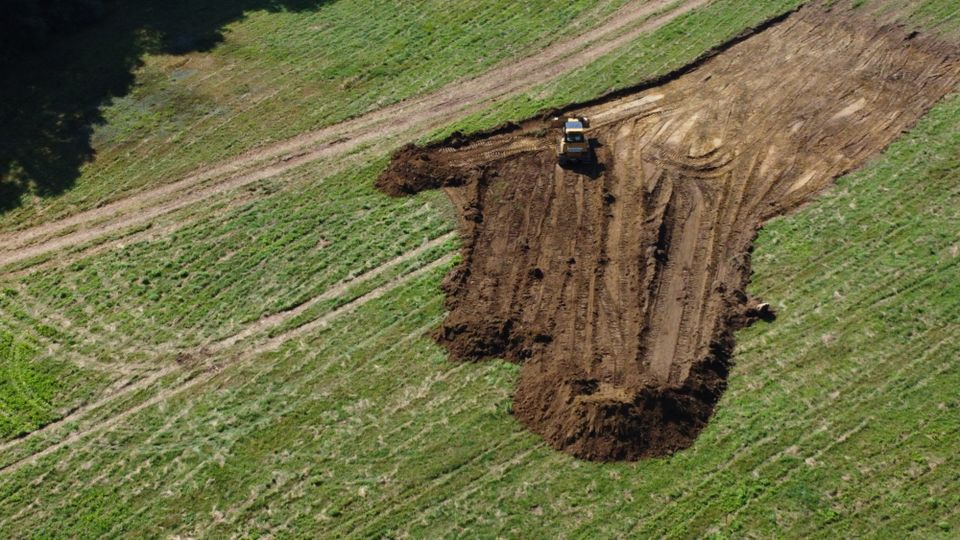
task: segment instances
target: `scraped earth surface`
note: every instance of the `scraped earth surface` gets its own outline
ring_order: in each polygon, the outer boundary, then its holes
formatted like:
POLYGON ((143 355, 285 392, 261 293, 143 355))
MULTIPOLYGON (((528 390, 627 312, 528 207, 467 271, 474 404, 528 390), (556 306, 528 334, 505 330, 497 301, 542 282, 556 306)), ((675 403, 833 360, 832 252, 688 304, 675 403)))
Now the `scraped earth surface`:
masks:
POLYGON ((599 165, 561 169, 554 153, 559 134, 540 118, 473 137, 456 136, 428 148, 407 147, 397 153, 377 185, 394 196, 442 186, 462 213, 463 261, 444 282, 449 314, 435 337, 458 359, 501 357, 524 363, 513 410, 519 419, 554 447, 586 459, 609 460, 661 455, 689 446, 706 423, 727 382, 734 331, 758 317, 757 303, 743 292, 750 277, 750 251, 760 223, 802 204, 837 178, 877 154, 960 81, 960 54, 937 40, 874 24, 851 13, 807 8, 736 44, 664 84, 575 110, 590 119, 599 165))

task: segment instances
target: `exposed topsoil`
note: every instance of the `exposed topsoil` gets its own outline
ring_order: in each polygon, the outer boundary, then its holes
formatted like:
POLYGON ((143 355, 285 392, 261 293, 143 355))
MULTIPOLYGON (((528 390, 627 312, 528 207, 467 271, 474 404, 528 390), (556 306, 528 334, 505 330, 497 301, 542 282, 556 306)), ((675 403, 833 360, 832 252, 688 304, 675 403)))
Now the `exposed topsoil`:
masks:
POLYGON ((689 446, 706 423, 726 385, 735 330, 762 315, 744 291, 750 277, 750 253, 757 229, 764 221, 802 204, 837 178, 877 154, 960 81, 960 55, 953 47, 891 27, 881 27, 852 13, 807 8, 725 46, 706 59, 655 85, 575 108, 577 113, 589 117, 599 165, 560 168, 555 153, 559 133, 539 118, 490 133, 453 137, 438 146, 402 148, 377 183, 380 189, 395 196, 442 186, 462 213, 463 261, 444 281, 449 314, 435 337, 457 358, 502 357, 524 363, 513 410, 519 419, 554 447, 585 459, 614 460, 665 454, 689 446))

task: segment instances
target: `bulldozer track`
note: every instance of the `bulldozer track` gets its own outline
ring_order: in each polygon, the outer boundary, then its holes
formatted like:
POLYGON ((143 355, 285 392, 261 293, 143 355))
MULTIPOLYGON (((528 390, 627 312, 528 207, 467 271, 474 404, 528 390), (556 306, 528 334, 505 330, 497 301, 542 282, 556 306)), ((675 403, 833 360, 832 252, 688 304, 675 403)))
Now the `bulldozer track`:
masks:
POLYGON ((442 186, 462 213, 463 263, 447 280, 449 314, 436 336, 455 358, 505 357, 523 363, 513 406, 518 419, 554 447, 585 459, 632 459, 666 454, 690 445, 707 422, 726 385, 736 330, 756 320, 759 301, 744 293, 750 276, 750 253, 757 229, 767 220, 799 206, 842 176, 873 158, 960 83, 960 48, 932 37, 909 35, 901 28, 879 25, 854 9, 808 6, 740 41, 658 86, 580 106, 576 114, 593 120, 589 135, 600 142, 596 167, 558 167, 555 134, 542 119, 530 118, 509 134, 478 135, 476 141, 457 140, 454 150, 404 147, 378 181, 379 188, 394 196, 442 186), (540 147, 526 138, 543 140, 540 147))

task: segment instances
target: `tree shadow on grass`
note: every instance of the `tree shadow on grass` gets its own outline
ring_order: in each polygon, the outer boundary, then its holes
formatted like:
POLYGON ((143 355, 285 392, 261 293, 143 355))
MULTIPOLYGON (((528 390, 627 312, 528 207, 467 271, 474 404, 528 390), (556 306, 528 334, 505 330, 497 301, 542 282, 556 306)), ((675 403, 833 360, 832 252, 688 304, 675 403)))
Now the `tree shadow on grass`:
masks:
POLYGON ((94 127, 104 121, 100 108, 112 99, 126 95, 134 83, 134 71, 141 66, 143 56, 150 53, 177 54, 210 50, 223 40, 222 30, 225 25, 243 18, 246 11, 297 11, 314 10, 334 0, 125 0, 105 3, 109 12, 101 21, 75 33, 57 38, 40 50, 28 52, 0 51, 0 68, 3 78, 0 87, 0 213, 17 208, 28 193, 43 197, 59 194, 70 188, 77 179, 81 166, 95 156, 91 140, 94 127))

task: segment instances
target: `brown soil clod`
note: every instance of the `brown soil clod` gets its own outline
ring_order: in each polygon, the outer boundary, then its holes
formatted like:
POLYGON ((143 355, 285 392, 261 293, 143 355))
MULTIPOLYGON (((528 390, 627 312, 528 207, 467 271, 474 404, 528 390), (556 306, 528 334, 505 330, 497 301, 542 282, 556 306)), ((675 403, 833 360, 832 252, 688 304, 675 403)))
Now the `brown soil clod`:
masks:
POLYGON ((739 36, 716 54, 655 86, 578 106, 576 113, 590 118, 600 166, 590 171, 558 167, 555 152, 557 133, 541 118, 423 148, 408 146, 398 152, 377 186, 393 196, 442 187, 462 213, 463 261, 444 281, 449 315, 434 337, 459 359, 502 357, 523 363, 514 409, 518 419, 556 448, 588 460, 631 460, 665 454, 690 446, 707 422, 726 385, 736 330, 759 319, 773 320, 774 310, 743 293, 750 278, 750 250, 760 223, 800 205, 841 176, 877 154, 960 82, 960 55, 952 46, 893 27, 880 27, 855 12, 807 7, 751 36, 739 36))

